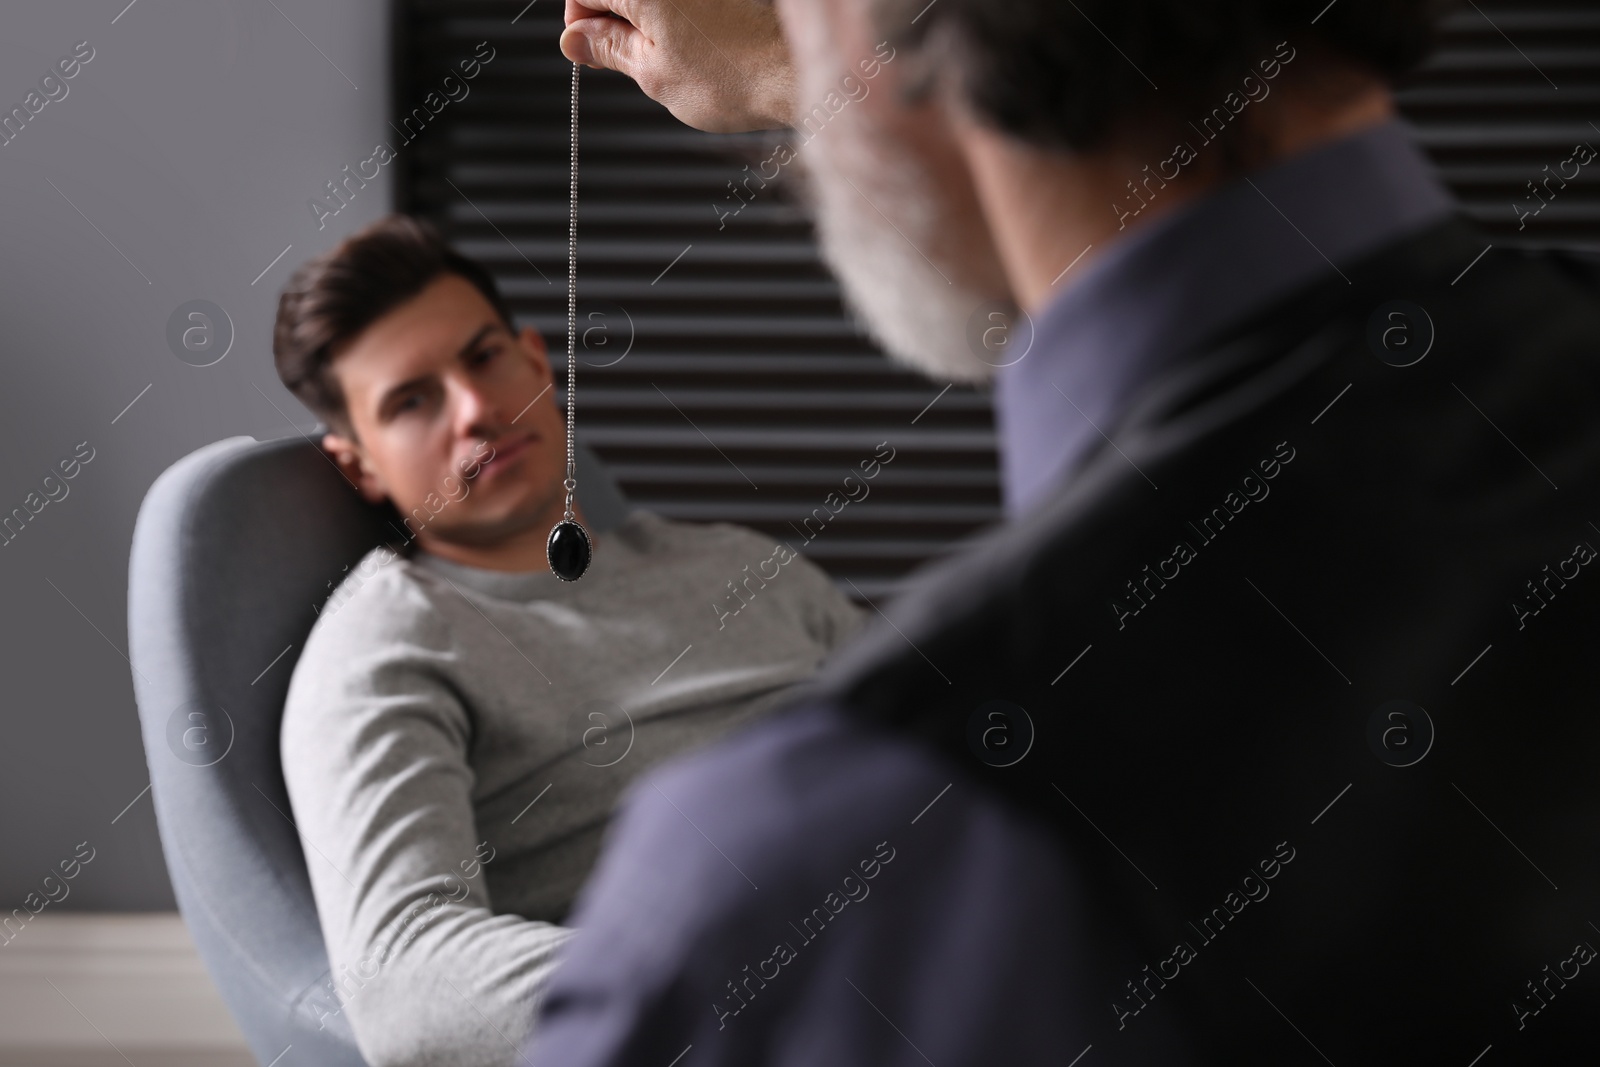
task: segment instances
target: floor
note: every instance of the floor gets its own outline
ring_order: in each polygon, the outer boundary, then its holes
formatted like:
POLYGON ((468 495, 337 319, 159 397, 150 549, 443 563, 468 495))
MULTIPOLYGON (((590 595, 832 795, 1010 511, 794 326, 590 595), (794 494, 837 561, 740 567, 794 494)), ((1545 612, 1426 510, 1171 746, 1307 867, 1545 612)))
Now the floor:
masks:
POLYGON ((242 1037, 200 963, 186 929, 175 913, 54 915, 40 914, 0 948, 0 1067, 255 1067, 242 1037))

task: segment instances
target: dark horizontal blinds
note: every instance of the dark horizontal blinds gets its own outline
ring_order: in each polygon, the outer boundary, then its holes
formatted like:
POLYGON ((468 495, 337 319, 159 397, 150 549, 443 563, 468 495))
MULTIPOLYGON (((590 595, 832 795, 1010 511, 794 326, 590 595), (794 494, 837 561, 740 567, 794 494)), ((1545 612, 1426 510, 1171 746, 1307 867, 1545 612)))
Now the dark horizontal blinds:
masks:
POLYGON ((1442 48, 1399 95, 1402 111, 1418 127, 1422 141, 1468 213, 1500 241, 1600 244, 1600 158, 1584 167, 1572 162, 1575 147, 1586 142, 1600 152, 1600 4, 1593 0, 1480 0, 1460 6, 1445 22, 1442 48))
MULTIPOLYGON (((809 225, 791 199, 775 188, 758 190, 746 205, 729 190, 773 142, 766 136, 710 136, 686 129, 621 76, 584 71, 579 264, 580 326, 579 428, 635 502, 672 518, 743 523, 800 548, 856 593, 876 599, 911 568, 1000 514, 993 418, 986 391, 936 386, 890 362, 870 344, 841 305, 839 289, 819 260, 809 225), (886 441, 895 458, 847 505, 844 479, 886 441)), ((482 40, 497 51, 464 100, 449 105, 400 153, 399 208, 435 219, 460 249, 493 269, 520 320, 540 329, 564 364, 569 67, 556 50, 562 6, 554 0, 405 0, 398 6, 393 111, 404 117, 482 40)), ((1536 208, 1526 183, 1557 169, 1580 141, 1600 142, 1589 121, 1600 114, 1600 10, 1593 3, 1480 3, 1449 17, 1441 52, 1402 92, 1402 106, 1467 209, 1500 239, 1595 240, 1600 234, 1600 161, 1555 193, 1519 235, 1515 204, 1536 208)))

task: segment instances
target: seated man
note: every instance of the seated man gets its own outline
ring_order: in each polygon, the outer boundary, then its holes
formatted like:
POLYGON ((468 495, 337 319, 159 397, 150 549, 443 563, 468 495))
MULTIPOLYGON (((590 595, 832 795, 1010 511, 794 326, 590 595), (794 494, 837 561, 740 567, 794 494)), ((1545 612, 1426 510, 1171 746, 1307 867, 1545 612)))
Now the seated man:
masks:
POLYGON ((548 570, 544 541, 563 513, 566 437, 545 345, 532 327, 517 330, 488 273, 450 249, 430 226, 398 215, 375 224, 300 269, 281 298, 273 342, 281 380, 331 428, 322 443, 351 484, 370 502, 391 501, 405 518, 404 547, 373 549, 324 604, 291 681, 282 727, 282 762, 333 972, 313 1015, 346 1012, 369 1064, 509 1065, 527 1034, 535 1003, 571 931, 560 925, 596 856, 609 812, 622 787, 648 767, 766 713, 861 621, 860 613, 815 565, 745 527, 674 522, 640 509, 598 536, 588 574, 569 585, 548 570))

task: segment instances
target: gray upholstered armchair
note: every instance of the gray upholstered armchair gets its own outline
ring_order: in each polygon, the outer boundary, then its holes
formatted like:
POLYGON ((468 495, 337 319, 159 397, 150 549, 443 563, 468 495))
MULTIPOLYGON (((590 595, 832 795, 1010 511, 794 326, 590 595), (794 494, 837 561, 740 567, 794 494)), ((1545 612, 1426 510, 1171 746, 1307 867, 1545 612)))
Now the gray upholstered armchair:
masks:
MULTIPOLYGON (((288 1063, 365 1067, 344 1013, 329 1013, 326 989, 329 966, 279 761, 279 724, 290 675, 321 605, 348 568, 379 542, 402 539, 394 510, 365 504, 312 441, 300 437, 263 442, 236 436, 205 447, 178 461, 155 481, 141 506, 132 543, 129 585, 129 640, 136 698, 165 860, 182 914, 206 966, 261 1065, 271 1064, 293 1045, 288 1063)), ((580 444, 577 457, 580 501, 591 526, 601 533, 621 522, 628 505, 596 457, 580 444)))

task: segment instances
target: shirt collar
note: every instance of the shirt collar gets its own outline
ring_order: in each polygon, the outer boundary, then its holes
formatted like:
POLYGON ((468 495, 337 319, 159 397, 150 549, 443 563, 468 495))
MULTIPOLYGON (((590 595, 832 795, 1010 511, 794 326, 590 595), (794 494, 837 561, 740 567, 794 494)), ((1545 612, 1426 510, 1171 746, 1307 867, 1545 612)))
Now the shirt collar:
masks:
POLYGON ((1231 182, 1129 233, 1095 260, 1046 307, 1035 324, 1031 351, 997 375, 995 401, 1005 508, 1014 518, 1043 498, 1110 426, 1137 387, 1168 363, 1218 331, 1310 282, 1341 276, 1340 266, 1450 215, 1455 204, 1402 121, 1392 119, 1328 143, 1231 182))
POLYGON ((563 583, 550 571, 498 571, 460 563, 438 556, 419 547, 412 556, 412 562, 420 567, 444 578, 460 588, 469 588, 498 599, 524 602, 552 597, 563 583))

